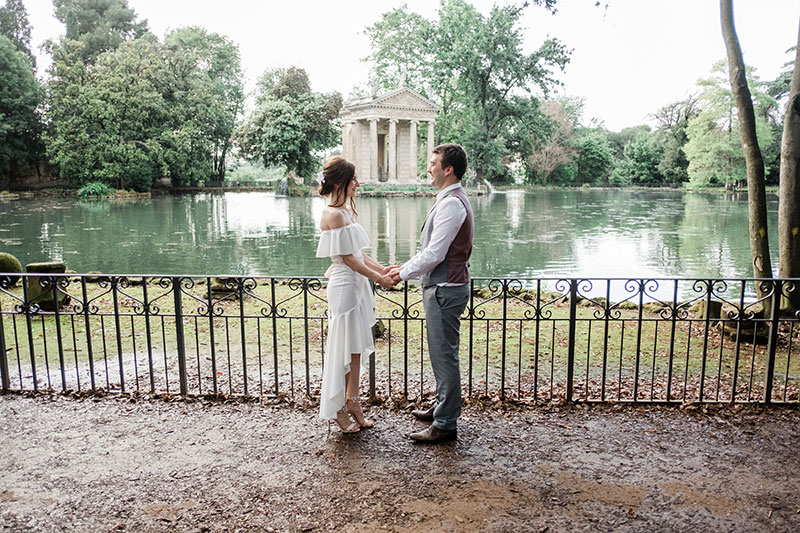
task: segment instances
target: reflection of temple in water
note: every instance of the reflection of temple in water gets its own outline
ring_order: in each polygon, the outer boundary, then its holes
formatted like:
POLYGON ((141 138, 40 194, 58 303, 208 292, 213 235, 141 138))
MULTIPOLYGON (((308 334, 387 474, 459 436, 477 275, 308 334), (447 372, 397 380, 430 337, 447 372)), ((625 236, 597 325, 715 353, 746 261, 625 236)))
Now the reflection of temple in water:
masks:
POLYGON ((435 199, 431 198, 429 204, 423 204, 417 199, 410 199, 404 207, 399 209, 396 199, 391 209, 389 201, 384 200, 379 202, 361 202, 357 207, 359 211, 359 221, 368 233, 372 246, 370 253, 381 261, 392 265, 404 262, 414 255, 417 251, 417 242, 420 228, 427 213, 427 208, 433 205, 435 199))

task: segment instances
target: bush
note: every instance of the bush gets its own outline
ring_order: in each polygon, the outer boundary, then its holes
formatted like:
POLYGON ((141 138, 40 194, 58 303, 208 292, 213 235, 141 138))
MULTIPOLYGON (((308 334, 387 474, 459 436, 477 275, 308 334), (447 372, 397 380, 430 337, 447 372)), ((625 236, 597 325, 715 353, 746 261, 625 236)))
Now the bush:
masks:
POLYGON ((87 198, 107 196, 112 193, 112 190, 109 186, 102 182, 90 182, 80 188, 77 193, 80 197, 85 199, 87 198))
MULTIPOLYGON (((7 273, 22 273, 22 266, 19 260, 14 256, 8 253, 0 253, 0 272, 7 273)), ((8 280, 8 286, 14 286, 20 278, 20 276, 7 276, 3 277, 0 277, 0 283, 3 283, 4 278, 8 280)))

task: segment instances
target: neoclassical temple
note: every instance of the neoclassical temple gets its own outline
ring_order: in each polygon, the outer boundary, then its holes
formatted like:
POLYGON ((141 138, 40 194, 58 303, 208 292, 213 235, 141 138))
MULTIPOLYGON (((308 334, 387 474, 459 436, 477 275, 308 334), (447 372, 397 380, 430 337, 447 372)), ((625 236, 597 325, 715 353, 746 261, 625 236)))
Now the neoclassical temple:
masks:
POLYGON ((347 102, 341 111, 343 157, 355 163, 358 178, 361 183, 376 183, 380 182, 406 184, 418 183, 417 161, 418 155, 418 131, 422 123, 427 124, 427 153, 433 149, 435 115, 438 109, 434 103, 408 87, 402 87, 388 93, 347 102))

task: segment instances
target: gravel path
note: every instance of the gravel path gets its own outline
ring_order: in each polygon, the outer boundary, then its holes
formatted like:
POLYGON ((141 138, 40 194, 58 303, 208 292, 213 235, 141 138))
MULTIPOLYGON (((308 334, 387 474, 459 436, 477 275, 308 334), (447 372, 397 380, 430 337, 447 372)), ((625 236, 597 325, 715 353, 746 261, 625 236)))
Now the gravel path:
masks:
POLYGON ((333 431, 329 438, 313 407, 150 399, 0 395, 0 528, 9 531, 291 531, 416 532, 453 531, 800 531, 800 409, 750 407, 690 409, 626 406, 465 409, 457 442, 434 446, 413 445, 403 434, 423 426, 401 410, 371 407, 377 428, 348 436, 333 431))

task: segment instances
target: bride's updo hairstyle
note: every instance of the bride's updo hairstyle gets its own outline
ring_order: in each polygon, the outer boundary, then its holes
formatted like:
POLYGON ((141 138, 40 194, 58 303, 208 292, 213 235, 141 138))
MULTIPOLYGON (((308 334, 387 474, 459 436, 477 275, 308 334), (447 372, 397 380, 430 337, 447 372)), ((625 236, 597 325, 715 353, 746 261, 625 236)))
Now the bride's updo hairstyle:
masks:
MULTIPOLYGON (((331 197, 331 202, 329 205, 333 207, 340 207, 344 206, 346 199, 346 192, 355 175, 355 168, 354 164, 339 156, 335 156, 324 164, 322 173, 323 175, 319 188, 319 193, 323 196, 330 196, 337 191, 342 191, 335 197, 331 197)), ((350 202, 353 212, 356 213, 354 200, 351 198, 350 202)))

